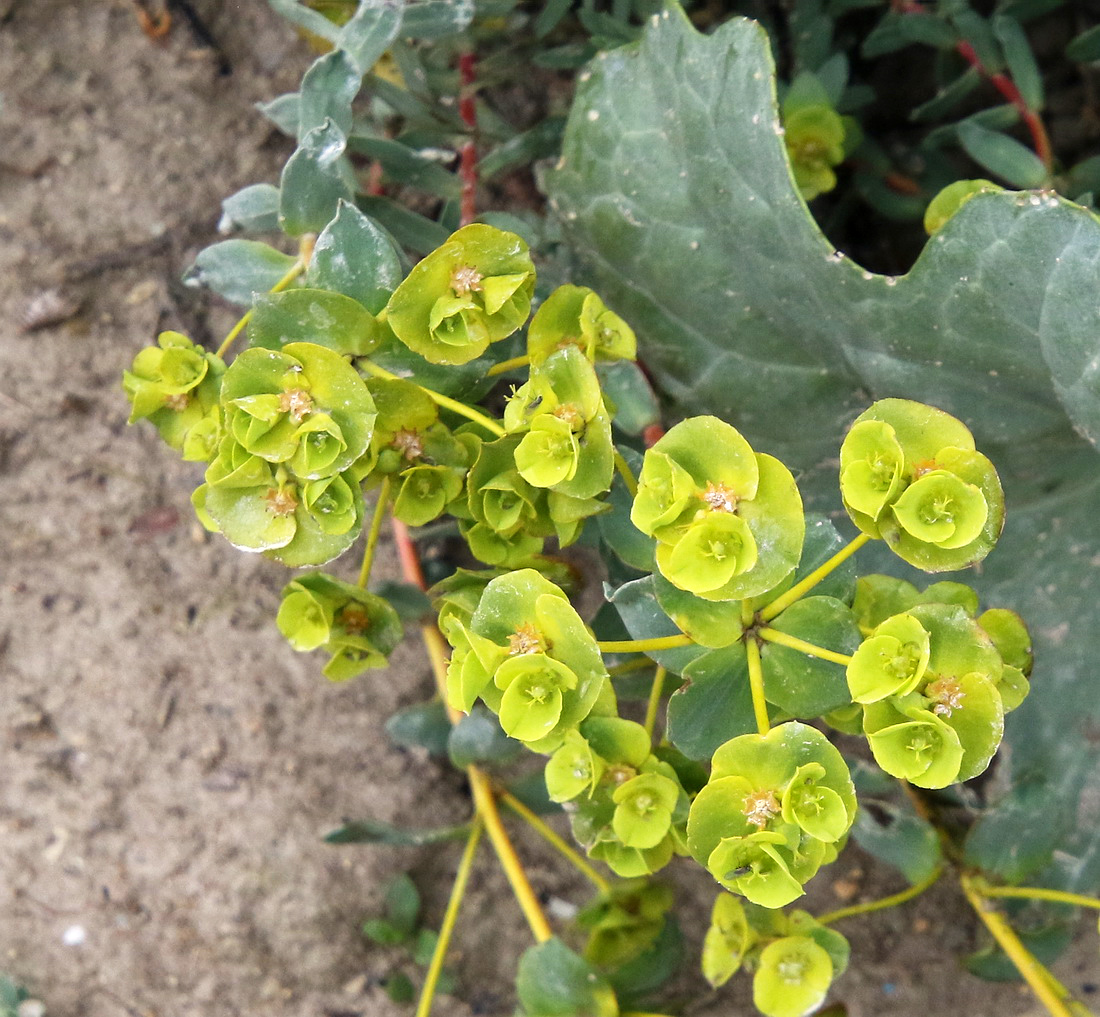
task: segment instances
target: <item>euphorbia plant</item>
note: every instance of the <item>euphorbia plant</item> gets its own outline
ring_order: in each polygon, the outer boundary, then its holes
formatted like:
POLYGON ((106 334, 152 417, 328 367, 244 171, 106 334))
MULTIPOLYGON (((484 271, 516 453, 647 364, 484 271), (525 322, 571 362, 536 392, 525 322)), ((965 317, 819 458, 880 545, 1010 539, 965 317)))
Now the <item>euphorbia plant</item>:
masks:
MULTIPOLYGON (((590 288, 569 284, 542 290, 529 244, 515 232, 482 222, 461 223, 410 269, 384 227, 357 206, 344 153, 353 91, 335 89, 333 75, 355 84, 397 36, 388 11, 364 2, 343 28, 329 30, 291 3, 302 23, 327 32, 336 49, 316 62, 296 99, 298 145, 275 197, 283 230, 300 240, 297 259, 230 243, 204 262, 267 287, 215 355, 170 332, 137 356, 123 383, 136 419, 149 418, 173 448, 207 468, 193 500, 202 523, 237 546, 309 570, 287 583, 276 622, 295 650, 326 652, 325 675, 343 681, 383 666, 400 638, 401 616, 420 620, 438 691, 417 717, 446 713, 451 760, 468 774, 475 805, 454 894, 421 995, 419 1014, 427 1014, 478 839, 488 833, 538 943, 522 960, 516 990, 524 1013, 608 1017, 650 1006, 680 947, 668 889, 651 877, 678 859, 693 859, 719 886, 701 957, 705 979, 719 987, 742 966, 753 973, 753 1000, 770 1017, 807 1013, 821 1004, 848 962, 848 943, 831 925, 853 914, 905 902, 931 885, 956 862, 949 836, 922 795, 983 774, 1000 746, 1005 716, 1026 697, 1032 662, 1027 626, 1008 606, 982 609, 976 591, 952 580, 919 587, 880 573, 854 574, 854 554, 873 542, 929 574, 975 566, 994 550, 1006 513, 998 473, 959 418, 912 399, 884 398, 861 408, 837 450, 834 496, 856 531, 849 541, 822 515, 807 512, 793 471, 718 416, 692 415, 661 432, 630 324, 590 288), (860 814, 853 771, 902 780, 921 810, 910 821, 929 833, 912 887, 891 898, 816 917, 792 908, 809 881, 840 854, 860 814), (545 838, 598 889, 598 899, 581 913, 575 951, 552 931, 500 820, 501 801, 545 838), (370 591, 375 548, 388 516, 405 554, 408 580, 424 587, 405 525, 457 532, 478 568, 456 568, 428 590, 431 612, 407 589, 370 591), (541 758, 546 807, 567 811, 580 855, 487 768, 517 745, 541 758), (579 541, 598 548, 606 562, 605 609, 587 618, 572 603, 580 579, 558 552, 579 541), (356 580, 316 569, 349 550, 366 531, 356 580), (626 694, 641 682, 646 708, 639 723, 626 694), (249 343, 227 366, 224 358, 242 333, 249 343)), ((798 102, 796 91, 785 109, 796 183, 804 190, 826 190, 843 152, 845 125, 828 103, 798 102)), ((1053 1014, 1069 1013, 1008 923, 988 908, 991 896, 1043 897, 1092 906, 1088 899, 1055 890, 992 887, 981 872, 958 870, 964 893, 1053 1014)), ((337 830, 335 841, 401 839, 377 823, 337 830)))

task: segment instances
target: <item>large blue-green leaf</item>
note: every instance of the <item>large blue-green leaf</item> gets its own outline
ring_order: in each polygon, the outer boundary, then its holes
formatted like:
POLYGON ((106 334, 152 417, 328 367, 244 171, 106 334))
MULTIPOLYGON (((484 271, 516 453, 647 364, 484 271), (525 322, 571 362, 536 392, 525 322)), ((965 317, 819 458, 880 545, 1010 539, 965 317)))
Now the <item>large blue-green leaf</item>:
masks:
MULTIPOLYGON (((562 159, 543 181, 585 270, 584 277, 637 329, 646 365, 685 412, 713 412, 728 419, 762 450, 779 455, 794 468, 810 505, 836 510, 835 457, 845 426, 872 399, 896 395, 935 404, 964 419, 1003 474, 1008 497, 1008 521, 1002 541, 972 581, 987 602, 1018 609, 1034 628, 1037 661, 1032 696, 1007 722, 1009 750, 1001 763, 1006 806, 1016 807, 1016 786, 1046 785, 1044 815, 1030 815, 1034 823, 1068 820, 1059 858, 1076 858, 1075 886, 1100 886, 1100 827, 1076 820, 1083 787, 1098 787, 1100 708, 1090 639, 1100 623, 1100 462, 1093 447, 1100 436, 1100 222, 1086 210, 1047 193, 994 193, 975 196, 929 243, 911 272, 899 278, 874 275, 834 251, 815 224, 792 182, 775 101, 774 70, 765 33, 751 21, 731 21, 709 37, 698 34, 675 8, 649 24, 640 43, 601 55, 584 75, 567 128, 562 159)), ((884 566, 881 555, 862 552, 861 566, 884 566)))

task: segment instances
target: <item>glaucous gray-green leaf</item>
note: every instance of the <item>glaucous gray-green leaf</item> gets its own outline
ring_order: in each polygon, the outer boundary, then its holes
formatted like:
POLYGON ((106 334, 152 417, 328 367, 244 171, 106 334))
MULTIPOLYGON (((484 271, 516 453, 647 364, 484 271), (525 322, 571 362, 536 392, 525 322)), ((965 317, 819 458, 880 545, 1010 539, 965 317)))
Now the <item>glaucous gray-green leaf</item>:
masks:
POLYGON ((384 307, 389 296, 403 278, 401 261, 387 233, 350 202, 342 200, 338 203, 336 214, 316 240, 305 284, 341 293, 362 303, 372 314, 376 314, 384 307))
MULTIPOLYGON (((805 654, 798 650, 769 642, 761 647, 765 694, 769 701, 793 716, 807 718, 816 717, 845 705, 851 701, 843 665, 805 654)), ((795 602, 771 623, 771 627, 822 648, 847 655, 853 654, 863 640, 853 613, 842 602, 831 597, 811 595, 795 602)))
MULTIPOLYGON (((543 177, 552 203, 587 271, 574 281, 595 287, 637 331, 644 358, 661 386, 688 412, 716 412, 799 472, 799 486, 811 507, 836 508, 835 456, 847 423, 874 398, 891 395, 924 401, 962 418, 1001 473, 1007 496, 1008 527, 974 583, 986 603, 1015 609, 1033 626, 1038 660, 1034 692, 1007 723, 1006 802, 1014 801, 1013 782, 1041 772, 1050 781, 1044 816, 1068 820, 1063 850, 1092 859, 1093 885, 1100 885, 1100 827, 1076 820, 1082 786, 1100 784, 1100 749, 1085 736, 1100 720, 1100 700, 1089 694, 1093 668, 1088 634, 1100 627, 1100 523, 1094 508, 1100 495, 1100 463, 1092 446, 1100 437, 1100 309, 1094 297, 1100 225, 1090 212, 1048 193, 977 194, 931 239, 910 273, 898 278, 874 275, 834 251, 813 221, 792 183, 777 120, 772 62, 766 37, 751 21, 731 21, 709 36, 699 35, 675 8, 648 26, 640 43, 602 55, 578 90, 559 165, 543 177)), ((874 567, 876 554, 861 551, 860 566, 874 567)))
POLYGON ((395 743, 402 746, 416 746, 424 748, 431 754, 437 756, 446 756, 452 728, 442 701, 435 699, 424 703, 420 703, 401 709, 390 716, 385 725, 386 732, 395 743))
POLYGON ((476 6, 474 0, 406 0, 403 19, 401 23, 401 34, 406 37, 420 39, 433 39, 442 38, 459 32, 468 27, 474 16, 476 6))
POLYGON ((909 882, 914 885, 929 877, 942 862, 940 841, 936 831, 927 821, 917 815, 913 809, 877 801, 872 808, 862 807, 858 810, 852 830, 852 836, 861 848, 881 861, 898 868, 909 882))
MULTIPOLYGON (((633 500, 621 476, 616 473, 606 500, 611 509, 596 516, 596 521, 603 539, 617 556, 626 564, 638 570, 652 572, 656 567, 654 555, 655 541, 636 528, 630 518, 633 500)), ((619 449, 635 478, 641 470, 642 458, 636 451, 621 445, 619 449)))
POLYGON ((582 1014, 586 1017, 617 1017, 619 1010, 614 993, 607 981, 584 959, 569 949, 556 937, 528 949, 520 960, 516 983, 517 993, 524 1012, 530 1017, 577 1017, 582 1014))
POLYGON ((523 749, 522 743, 511 738, 504 733, 495 714, 480 706, 476 706, 469 715, 463 717, 451 730, 448 740, 448 753, 453 764, 460 769, 472 764, 487 765, 508 763, 523 749))
POLYGON ((307 232, 320 232, 334 216, 341 199, 350 201, 354 193, 354 183, 350 167, 345 157, 346 141, 344 134, 330 118, 308 132, 283 168, 280 185, 280 226, 288 235, 297 236, 307 232))
POLYGON ((330 120, 346 138, 352 123, 352 103, 361 86, 362 75, 350 57, 343 50, 333 50, 317 59, 303 77, 299 92, 297 135, 300 144, 312 129, 324 126, 326 120, 330 120))
POLYGON ((251 305, 254 293, 269 291, 292 267, 295 259, 261 242, 241 239, 231 239, 214 244, 200 252, 192 265, 184 275, 184 283, 189 286, 209 288, 232 303, 244 306, 251 305))
POLYGON ((363 356, 373 351, 379 340, 379 326, 372 315, 357 301, 340 293, 310 288, 294 288, 279 293, 257 294, 247 329, 251 346, 278 350, 291 342, 312 342, 345 355, 363 356))
POLYGON ((279 190, 273 184, 259 183, 244 188, 222 201, 222 217, 218 224, 218 231, 223 234, 239 229, 251 232, 262 232, 276 230, 278 226, 279 190))
POLYGON ((324 837, 324 842, 331 844, 365 843, 395 846, 420 846, 465 838, 469 832, 469 824, 434 828, 402 829, 379 820, 367 819, 348 822, 324 837))
POLYGON ((682 672, 686 682, 669 700, 667 715, 667 732, 669 740, 685 755, 694 760, 708 759, 720 745, 733 738, 756 730, 744 645, 739 642, 731 646, 707 652, 686 666, 682 672))

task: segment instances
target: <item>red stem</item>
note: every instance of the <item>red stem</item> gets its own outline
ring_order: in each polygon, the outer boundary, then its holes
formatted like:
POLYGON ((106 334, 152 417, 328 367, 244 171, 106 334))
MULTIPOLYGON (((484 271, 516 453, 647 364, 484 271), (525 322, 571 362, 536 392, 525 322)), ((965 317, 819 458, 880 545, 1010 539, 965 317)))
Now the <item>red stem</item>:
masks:
POLYGON ((459 101, 459 111, 461 118, 470 131, 472 136, 461 147, 459 173, 462 187, 460 201, 460 222, 463 226, 472 222, 476 215, 477 166, 478 162, 476 142, 473 137, 477 129, 477 121, 474 84, 476 79, 476 56, 471 52, 463 52, 459 58, 459 67, 461 86, 459 101))
MULTIPOLYGON (((1031 135, 1032 145, 1048 172, 1053 168, 1053 153, 1047 132, 1037 112, 1030 107, 1009 75, 990 71, 982 62, 972 45, 961 38, 955 45, 955 49, 968 64, 979 71, 1016 110, 1031 135)), ((922 17, 927 13, 918 0, 894 0, 892 7, 895 12, 922 17)))

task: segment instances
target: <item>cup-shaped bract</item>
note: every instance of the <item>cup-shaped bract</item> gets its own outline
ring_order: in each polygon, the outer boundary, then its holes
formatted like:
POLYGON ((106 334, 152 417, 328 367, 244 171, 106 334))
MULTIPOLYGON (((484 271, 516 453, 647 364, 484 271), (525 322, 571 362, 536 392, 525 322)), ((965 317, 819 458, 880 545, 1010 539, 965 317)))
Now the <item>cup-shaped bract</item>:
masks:
POLYGON ((692 803, 687 828, 688 851, 723 885, 768 908, 780 907, 801 894, 801 884, 811 877, 827 855, 826 847, 844 836, 855 817, 856 799, 848 768, 840 754, 821 732, 796 721, 774 727, 767 735, 743 735, 722 744, 713 756, 711 778, 692 803), (746 860, 731 864, 743 855, 746 860))
POLYGON ((849 510, 865 518, 864 525, 870 527, 877 521, 883 511, 899 494, 903 486, 905 461, 904 454, 893 428, 881 420, 863 419, 854 424, 843 442, 840 455, 841 463, 840 488, 843 500, 849 510))
POLYGON ((562 285, 550 294, 533 317, 528 329, 527 350, 532 364, 539 364, 557 350, 567 346, 578 347, 590 361, 624 359, 636 359, 636 337, 624 320, 608 309, 599 296, 586 286, 562 285))
POLYGON ((901 495, 892 506, 893 515, 901 532, 920 543, 930 544, 945 550, 955 550, 971 543, 981 534, 988 516, 988 505, 981 489, 944 470, 933 470, 917 478, 901 495))
POLYGON ((805 526, 801 499, 791 473, 774 457, 756 453, 733 427, 711 416, 689 418, 670 429, 645 455, 630 519, 639 530, 657 539, 656 560, 660 572, 671 583, 710 601, 733 600, 760 595, 772 589, 794 570, 801 555, 805 526))
POLYGON ((344 357, 325 347, 305 342, 288 344, 279 351, 257 348, 246 350, 236 358, 223 377, 222 394, 230 434, 246 451, 271 463, 284 464, 297 477, 315 479, 343 472, 365 452, 369 446, 376 414, 374 402, 365 383, 344 357))
POLYGON ((284 469, 248 452, 230 438, 221 442, 219 453, 207 469, 204 482, 191 499, 206 528, 222 533, 233 545, 243 550, 260 551, 293 567, 324 564, 352 545, 362 527, 363 501, 358 483, 347 474, 300 482, 284 469))
POLYGON ((530 380, 509 399, 504 415, 505 427, 511 432, 525 432, 515 452, 516 465, 521 476, 535 487, 544 488, 574 498, 588 499, 606 492, 610 486, 614 468, 614 451, 609 417, 604 407, 599 380, 591 363, 575 346, 570 345, 554 352, 533 368, 530 380))
MULTIPOLYGON (((923 787, 936 788, 975 777, 987 767, 1003 736, 1004 705, 1000 689, 1004 678, 1004 662, 988 636, 962 606, 946 604, 920 603, 896 618, 915 619, 929 636, 927 665, 909 691, 900 691, 867 703, 864 714, 864 728, 877 762, 885 771, 923 787)), ((874 631, 895 625, 890 618, 874 631)))
POLYGON ((838 112, 826 103, 803 106, 787 113, 784 119, 784 140, 795 182, 804 199, 808 201, 821 194, 832 190, 836 185, 836 177, 833 168, 844 160, 845 124, 838 112))
POLYGON ((520 476, 534 487, 552 488, 572 479, 576 474, 580 461, 580 450, 577 434, 566 419, 547 412, 533 420, 527 433, 523 436, 515 450, 515 462, 520 476))
POLYGON ((566 734, 588 716, 607 683, 607 673, 596 642, 560 588, 530 568, 499 576, 487 584, 467 629, 456 623, 447 634, 461 654, 458 666, 453 657, 448 684, 449 699, 455 708, 469 710, 473 695, 480 695, 491 709, 498 711, 504 730, 536 751, 551 752, 562 746, 566 734))
POLYGON ((927 670, 930 651, 930 636, 917 618, 909 614, 898 614, 883 621, 857 649, 846 669, 848 685, 854 701, 858 703, 871 703, 893 695, 905 695, 914 690, 927 670))
POLYGON ((439 465, 417 465, 403 471, 400 478, 400 483, 393 507, 393 513, 396 518, 411 526, 423 526, 441 516, 449 504, 459 498, 464 488, 465 472, 449 466, 439 465))
POLYGON ((739 969, 746 955, 759 937, 748 921, 743 904, 739 898, 727 892, 721 892, 715 899, 709 927, 705 935, 702 952, 702 973, 712 987, 717 988, 726 983, 739 969))
POLYGON ((606 762, 594 752, 591 746, 578 730, 571 730, 565 733, 563 743, 552 755, 546 765, 544 775, 548 794, 551 800, 559 803, 569 801, 582 795, 590 796, 606 767, 606 762))
POLYGON ((766 908, 782 908, 803 894, 802 881, 791 872, 792 859, 789 851, 790 843, 784 831, 760 830, 747 835, 723 838, 706 859, 706 867, 720 884, 743 895, 752 902, 766 908))
POLYGON ((135 356, 130 370, 123 372, 123 388, 131 405, 129 423, 148 418, 169 446, 185 453, 186 458, 193 461, 210 461, 218 433, 220 418, 218 409, 222 376, 226 369, 223 361, 178 332, 166 331, 158 335, 158 345, 144 348, 135 356), (188 442, 189 437, 199 428, 207 432, 205 440, 188 442))
POLYGON ((419 262, 393 293, 383 314, 399 340, 431 363, 461 365, 479 357, 491 343, 511 335, 528 319, 536 274, 526 244, 518 235, 483 224, 471 224, 454 233, 444 244, 419 262))
POLYGON ((591 857, 605 862, 617 874, 627 879, 647 875, 665 866, 675 852, 682 852, 683 826, 687 816, 688 800, 672 767, 652 754, 649 735, 641 725, 615 716, 591 716, 580 724, 578 732, 600 764, 600 774, 588 794, 581 793, 571 800, 573 834, 591 857))
POLYGON ((624 845, 642 850, 655 847, 664 839, 672 824, 672 814, 681 793, 679 783, 657 773, 645 773, 629 779, 615 789, 612 798, 616 805, 612 823, 615 834, 624 845))
POLYGON ((767 1017, 801 1017, 814 1011, 824 1001, 833 978, 833 963, 829 953, 809 936, 787 936, 769 943, 760 953, 753 981, 753 1001, 758 1010, 767 1017))
POLYGON ((929 572, 962 569, 983 559, 993 547, 1004 523, 1004 497, 993 463, 974 449, 973 436, 961 421, 938 409, 908 400, 886 399, 876 402, 855 420, 842 446, 840 484, 844 504, 853 522, 867 535, 885 540, 894 552, 910 564, 929 572))
POLYGON ((366 383, 375 403, 377 415, 371 442, 371 467, 376 461, 379 472, 391 474, 421 463, 425 455, 428 430, 438 423, 438 409, 423 389, 409 381, 397 378, 387 379, 369 378, 366 383))
POLYGON ((952 182, 939 191, 928 204, 923 217, 923 224, 926 232, 931 236, 935 234, 972 198, 978 194, 996 192, 1004 189, 1000 186, 986 179, 965 179, 952 182))
POLYGON ((323 671, 331 680, 346 680, 369 669, 387 667, 388 656, 402 637, 402 627, 395 609, 382 597, 323 573, 313 572, 298 577, 284 588, 276 624, 295 650, 306 651, 324 648, 332 655, 323 671))

